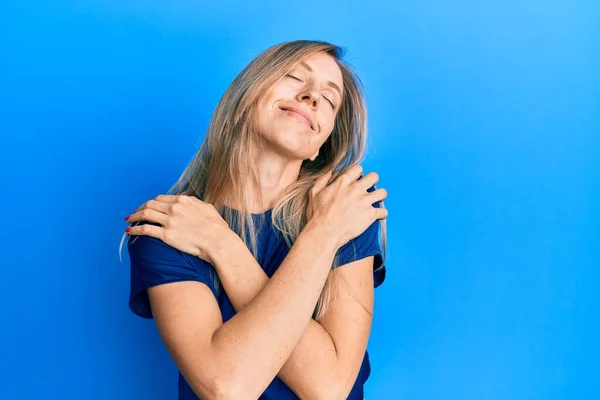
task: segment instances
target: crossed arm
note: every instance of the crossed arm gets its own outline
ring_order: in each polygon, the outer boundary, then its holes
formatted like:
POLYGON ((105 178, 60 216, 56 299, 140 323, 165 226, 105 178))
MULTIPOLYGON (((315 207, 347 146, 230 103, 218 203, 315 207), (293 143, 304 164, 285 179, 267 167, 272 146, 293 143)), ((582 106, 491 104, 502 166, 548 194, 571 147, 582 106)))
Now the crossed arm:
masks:
POLYGON ((205 285, 195 282, 182 282, 156 286, 148 290, 155 320, 160 334, 182 373, 194 391, 206 399, 233 398, 237 399, 258 398, 277 374, 300 398, 342 399, 347 396, 353 385, 363 359, 371 326, 371 313, 373 302, 373 257, 368 257, 351 263, 331 273, 341 276, 336 286, 334 298, 324 318, 319 322, 312 319, 311 315, 321 291, 337 248, 322 231, 308 227, 301 233, 277 272, 269 280, 239 236, 231 234, 211 257, 224 288, 238 314, 224 324, 214 295, 205 285))
MULTIPOLYGON (((311 319, 300 340, 278 375, 299 397, 311 399, 318 398, 338 399, 345 398, 353 386, 363 359, 367 344, 371 325, 371 313, 366 311, 361 304, 369 310, 373 309, 373 256, 354 262, 333 271, 340 278, 333 281, 338 282, 334 287, 334 300, 324 318, 319 322, 311 319), (358 296, 360 304, 352 295, 358 296)), ((217 262, 216 267, 222 284, 236 311, 242 310, 261 290, 267 283, 269 279, 245 245, 231 252, 217 262)))

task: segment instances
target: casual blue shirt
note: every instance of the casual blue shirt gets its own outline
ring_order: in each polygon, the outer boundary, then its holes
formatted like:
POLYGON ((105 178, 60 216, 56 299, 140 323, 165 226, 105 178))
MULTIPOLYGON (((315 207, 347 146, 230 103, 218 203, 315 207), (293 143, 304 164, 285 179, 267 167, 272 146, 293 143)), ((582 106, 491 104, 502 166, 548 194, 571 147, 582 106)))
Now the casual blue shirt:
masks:
MULTIPOLYGON (((128 250, 130 258, 131 275, 129 307, 132 312, 141 317, 152 318, 152 314, 147 293, 147 289, 153 286, 180 281, 197 281, 206 284, 214 294, 220 309, 224 323, 233 317, 236 312, 222 287, 218 291, 213 282, 213 278, 216 274, 211 264, 199 258, 180 251, 157 239, 147 236, 137 236, 134 241, 131 236, 128 241, 128 250)), ((289 249, 282 235, 271 223, 271 209, 262 214, 264 223, 259 224, 261 215, 257 214, 253 215, 258 231, 258 262, 270 279, 288 253, 289 249)), ((382 253, 379 241, 380 220, 377 220, 359 236, 341 247, 337 253, 340 266, 370 256, 375 256, 374 267, 374 286, 379 286, 385 278, 385 267, 378 269, 382 264, 382 253)), ((286 400, 299 398, 276 376, 258 400, 286 400)), ((366 352, 357 378, 348 399, 364 399, 363 387, 370 374, 370 366, 368 352, 366 352)), ((178 386, 179 400, 195 400, 199 399, 179 372, 178 386)))

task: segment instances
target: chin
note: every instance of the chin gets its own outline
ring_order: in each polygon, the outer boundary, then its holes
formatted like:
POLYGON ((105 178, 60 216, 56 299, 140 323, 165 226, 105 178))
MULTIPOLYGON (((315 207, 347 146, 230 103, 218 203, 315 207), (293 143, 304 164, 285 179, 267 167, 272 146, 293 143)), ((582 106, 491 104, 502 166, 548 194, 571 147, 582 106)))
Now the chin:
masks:
POLYGON ((314 152, 310 153, 305 150, 307 149, 297 148, 295 147, 277 146, 276 151, 281 155, 291 160, 304 160, 310 157, 314 152))
POLYGON ((312 149, 311 140, 315 135, 314 131, 309 127, 305 127, 293 120, 288 120, 284 121, 280 120, 274 122, 268 130, 264 131, 264 137, 271 145, 276 152, 290 159, 299 160, 303 160, 309 158, 317 149, 312 149))
POLYGON ((280 140, 272 143, 274 148, 277 153, 287 158, 294 160, 303 160, 309 158, 315 151, 310 152, 306 142, 301 143, 297 141, 292 141, 286 140, 282 141, 280 140))

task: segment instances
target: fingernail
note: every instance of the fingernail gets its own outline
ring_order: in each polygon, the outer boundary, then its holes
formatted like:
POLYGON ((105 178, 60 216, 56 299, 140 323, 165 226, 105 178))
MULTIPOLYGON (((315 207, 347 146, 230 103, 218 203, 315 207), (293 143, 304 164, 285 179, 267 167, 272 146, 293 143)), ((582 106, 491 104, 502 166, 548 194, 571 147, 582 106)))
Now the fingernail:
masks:
POLYGON ((126 216, 125 219, 125 221, 128 221, 130 217, 131 216, 126 216))
POLYGON ((127 232, 131 231, 130 230, 130 227, 128 227, 124 230, 127 232))

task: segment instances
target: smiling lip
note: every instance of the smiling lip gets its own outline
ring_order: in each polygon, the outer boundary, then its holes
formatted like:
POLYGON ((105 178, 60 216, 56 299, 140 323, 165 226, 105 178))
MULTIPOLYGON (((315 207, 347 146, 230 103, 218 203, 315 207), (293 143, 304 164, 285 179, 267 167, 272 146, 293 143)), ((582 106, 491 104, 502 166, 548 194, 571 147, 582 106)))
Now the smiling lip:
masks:
POLYGON ((290 112, 293 112, 299 115, 304 118, 312 130, 314 130, 313 125, 313 124, 310 117, 304 110, 294 107, 281 107, 282 110, 290 112))

